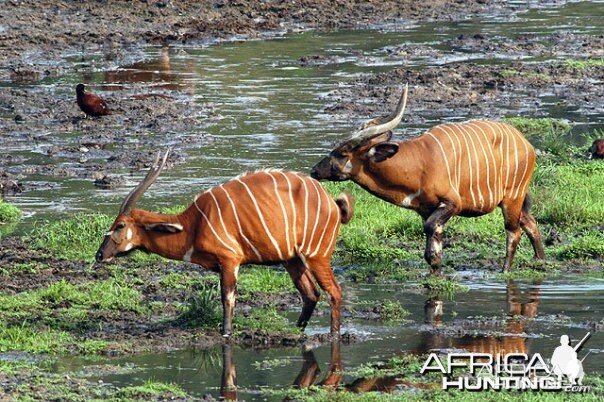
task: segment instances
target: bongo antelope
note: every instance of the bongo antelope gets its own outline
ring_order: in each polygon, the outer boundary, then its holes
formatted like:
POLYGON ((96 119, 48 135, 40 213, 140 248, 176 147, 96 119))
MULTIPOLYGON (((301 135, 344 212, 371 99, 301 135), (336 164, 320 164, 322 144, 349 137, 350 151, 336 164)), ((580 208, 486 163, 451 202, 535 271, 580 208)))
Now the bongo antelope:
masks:
POLYGON ((223 335, 228 338, 232 331, 232 321, 238 272, 241 264, 270 264, 282 262, 303 299, 303 307, 297 326, 305 327, 320 297, 314 281, 328 294, 331 307, 331 334, 338 335, 340 323, 341 290, 331 269, 330 262, 340 224, 350 221, 353 211, 352 198, 345 193, 334 201, 316 180, 300 173, 277 170, 266 170, 242 175, 198 195, 193 202, 184 212, 174 215, 161 214, 133 208, 146 190, 157 178, 165 164, 168 151, 161 160, 157 159, 145 178, 123 201, 117 217, 105 237, 96 255, 97 262, 106 262, 136 249, 160 255, 167 258, 195 263, 220 274, 221 297, 223 306, 223 335))
POLYGON ((388 202, 417 211, 423 220, 426 238, 425 259, 430 264, 433 273, 440 273, 443 227, 453 216, 475 217, 490 213, 498 206, 502 209, 507 234, 506 257, 502 270, 507 271, 510 267, 523 229, 527 233, 534 249, 535 257, 541 259, 545 257, 536 221, 529 212, 530 202, 527 193, 535 163, 535 153, 533 147, 517 129, 505 123, 490 121, 473 120, 461 123, 449 123, 437 125, 418 137, 407 141, 391 142, 392 131, 402 119, 407 99, 408 89, 406 85, 396 109, 390 116, 377 118, 366 122, 349 138, 313 167, 311 174, 314 179, 338 181, 352 180, 374 195, 388 202))

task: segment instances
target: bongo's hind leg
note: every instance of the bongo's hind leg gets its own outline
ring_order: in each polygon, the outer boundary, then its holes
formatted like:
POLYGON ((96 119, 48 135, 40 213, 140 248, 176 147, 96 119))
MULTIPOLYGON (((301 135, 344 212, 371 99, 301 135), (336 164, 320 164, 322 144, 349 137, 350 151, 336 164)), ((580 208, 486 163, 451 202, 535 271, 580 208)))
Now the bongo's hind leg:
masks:
POLYGON ((309 269, 319 285, 328 295, 331 307, 331 335, 338 335, 340 330, 340 321, 342 297, 341 289, 335 277, 331 268, 329 259, 325 258, 316 257, 306 259, 305 264, 308 269, 309 269))
POLYGON ((517 200, 508 201, 502 205, 502 210, 504 219, 504 223, 506 231, 506 255, 503 267, 503 271, 506 272, 510 269, 516 252, 517 246, 520 240, 522 232, 520 226, 520 218, 522 206, 522 203, 517 200))
POLYGON ((303 304, 303 308, 297 323, 297 327, 305 328, 313 313, 320 296, 320 294, 313 281, 312 275, 303 262, 298 257, 284 263, 285 267, 302 298, 303 304))
POLYGON ((522 209, 519 222, 522 229, 527 235, 529 238, 533 247, 536 259, 545 259, 545 255, 542 243, 541 235, 538 228, 537 223, 535 219, 528 210, 522 209))

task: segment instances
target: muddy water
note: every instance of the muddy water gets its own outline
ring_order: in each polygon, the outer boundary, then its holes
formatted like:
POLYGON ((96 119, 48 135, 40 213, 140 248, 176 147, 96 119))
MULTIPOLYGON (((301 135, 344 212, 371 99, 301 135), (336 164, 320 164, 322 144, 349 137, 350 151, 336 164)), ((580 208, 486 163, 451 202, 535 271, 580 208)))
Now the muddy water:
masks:
MULTIPOLYGON (((297 349, 250 350, 231 346, 206 350, 187 350, 89 362, 82 360, 64 360, 55 367, 59 372, 82 370, 95 373, 95 365, 104 364, 118 365, 125 369, 124 373, 90 377, 94 379, 121 385, 139 384, 148 379, 177 383, 194 395, 234 396, 225 392, 228 385, 236 385, 239 398, 247 400, 281 400, 274 396, 267 396, 265 390, 301 385, 338 380, 329 367, 343 370, 342 386, 359 390, 403 388, 405 379, 388 379, 376 382, 351 376, 345 373, 363 364, 385 361, 396 355, 437 351, 463 350, 488 353, 540 353, 548 360, 559 341, 560 335, 568 334, 573 345, 588 332, 593 332, 577 355, 581 358, 590 351, 584 362, 585 373, 604 372, 604 332, 594 331, 592 318, 604 316, 604 280, 566 277, 540 282, 521 282, 492 280, 469 273, 474 277, 470 291, 452 298, 427 298, 411 286, 403 290, 396 286, 344 285, 346 305, 353 308, 360 303, 384 299, 396 299, 411 313, 406 322, 383 323, 365 319, 347 319, 343 330, 357 333, 362 341, 347 345, 321 345, 308 352, 297 349)), ((328 332, 327 321, 314 318, 306 332, 328 332)), ((292 311, 292 322, 297 315, 292 311)))
MULTIPOLYGON (((403 65, 412 68, 441 65, 454 61, 470 61, 484 63, 507 63, 528 56, 499 53, 478 53, 456 48, 449 42, 461 35, 473 35, 478 32, 493 37, 513 38, 517 35, 543 35, 568 32, 590 34, 601 33, 600 3, 574 3, 558 8, 533 10, 529 12, 447 24, 428 23, 417 25, 403 23, 374 30, 292 34, 277 39, 177 47, 168 49, 146 48, 148 60, 108 71, 81 68, 85 73, 69 75, 32 85, 30 90, 66 96, 77 82, 89 82, 109 96, 130 96, 134 93, 168 93, 177 101, 191 98, 210 109, 205 127, 192 128, 188 133, 175 132, 168 135, 154 135, 152 129, 142 143, 134 136, 123 139, 126 143, 148 149, 169 146, 186 151, 185 161, 163 175, 162 179, 146 196, 145 205, 157 207, 176 204, 188 204, 198 191, 221 182, 244 171, 265 167, 281 167, 306 171, 355 125, 368 116, 334 117, 324 111, 327 104, 324 96, 357 74, 382 71, 403 65), (207 145, 187 147, 188 137, 210 134, 216 139, 207 145), (388 51, 401 44, 425 50, 401 56, 388 51), (329 63, 306 66, 298 60, 311 55, 326 59, 329 63)), ((35 189, 9 199, 24 209, 28 218, 21 226, 22 231, 38 218, 56 219, 62 214, 78 211, 97 211, 113 213, 124 195, 141 176, 124 169, 113 173, 125 175, 128 184, 113 190, 95 189, 90 178, 25 175, 20 181, 36 183, 35 189)), ((558 99, 548 91, 542 94, 541 110, 522 102, 502 107, 501 115, 522 115, 563 117, 578 123, 578 131, 604 126, 604 111, 586 112, 571 108, 560 108, 558 99)), ((11 154, 24 165, 31 167, 50 163, 44 148, 23 140, 3 151, 11 154)), ((449 116, 447 110, 421 111, 422 117, 417 124, 405 123, 398 136, 416 135, 424 128, 443 120, 482 117, 466 115, 449 116)), ((79 147, 79 132, 38 133, 63 147, 79 147)), ((64 168, 74 167, 78 162, 54 158, 64 168)), ((561 52, 551 57, 566 58, 569 54, 561 52)), ((91 55, 89 64, 94 65, 95 55, 91 55)), ((73 64, 81 63, 80 58, 74 57, 73 64)))

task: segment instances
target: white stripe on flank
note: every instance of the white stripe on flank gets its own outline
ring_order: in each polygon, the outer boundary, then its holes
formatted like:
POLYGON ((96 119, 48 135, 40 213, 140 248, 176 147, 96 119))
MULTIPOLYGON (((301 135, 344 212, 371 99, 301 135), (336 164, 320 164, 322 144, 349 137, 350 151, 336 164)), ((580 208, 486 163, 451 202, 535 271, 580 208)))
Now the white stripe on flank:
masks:
POLYGON ((289 222, 286 210, 283 202, 279 194, 278 188, 278 184, 276 178, 269 172, 264 172, 270 176, 273 181, 275 193, 282 211, 284 221, 285 231, 285 235, 287 247, 287 256, 290 257, 293 255, 293 251, 291 247, 289 229, 289 222))
POLYGON ((459 197, 459 194, 457 190, 453 184, 452 181, 449 163, 447 158, 446 153, 442 145, 438 139, 430 132, 425 133, 430 136, 435 140, 438 145, 440 149, 445 162, 445 164, 447 168, 448 177, 450 186, 455 192, 459 197))
POLYGON ((500 165, 498 177, 498 184, 499 192, 498 199, 500 203, 503 199, 504 195, 503 182, 504 164, 503 141, 503 136, 501 132, 501 128, 497 122, 493 122, 492 124, 494 128, 494 131, 496 127, 499 135, 499 149, 500 165))
POLYGON ((506 196, 508 188, 510 170, 510 157, 509 136, 505 130, 504 124, 500 122, 500 127, 505 138, 506 142, 506 151, 505 153, 506 157, 506 161, 504 166, 505 172, 505 184, 503 188, 504 188, 504 197, 506 196))
MULTIPOLYGON (((507 126, 504 126, 509 136, 513 139, 514 143, 515 164, 515 168, 513 177, 512 186, 511 188, 513 192, 514 188, 515 189, 517 173, 518 173, 519 162, 518 147, 515 136, 512 134, 507 126)), ((511 196, 511 192, 510 190, 510 194, 511 196)))
MULTIPOLYGON (((327 256, 328 252, 330 251, 332 247, 336 237, 336 233, 338 232, 338 221, 340 218, 340 214, 339 207, 335 206, 338 208, 338 213, 334 214, 336 220, 333 225, 330 226, 332 229, 332 234, 329 242, 323 254, 323 257, 327 256)), ((329 226, 329 221, 331 217, 329 217, 327 224, 329 226)))
POLYGON ((226 196, 233 210, 233 212, 238 228, 239 235, 243 238, 255 254, 259 260, 259 262, 262 262, 262 257, 257 249, 251 242, 244 234, 240 223, 235 205, 228 192, 221 184, 218 188, 222 189, 226 196))
POLYGON ((480 178, 480 160, 478 156, 478 153, 476 148, 475 143, 471 135, 462 124, 456 124, 461 130, 468 134, 468 137, 471 142, 474 153, 476 164, 476 181, 480 204, 480 210, 483 210, 484 204, 484 197, 482 193, 480 178))
POLYGON ((459 136, 452 128, 445 124, 446 125, 439 125, 440 128, 447 133, 452 135, 456 140, 459 146, 459 154, 456 158, 457 185, 458 192, 459 191, 461 179, 462 171, 461 164, 462 166, 462 158, 463 150, 459 136))
POLYGON ((214 190, 212 189, 209 190, 205 193, 209 193, 212 198, 217 209, 220 222, 226 236, 229 240, 237 246, 238 246, 238 243, 236 239, 234 239, 227 229, 222 215, 221 208, 215 196, 211 190, 214 190))
POLYGON ((290 202, 292 208, 293 214, 293 229, 292 227, 293 235, 293 241, 294 249, 297 244, 297 216, 296 209, 293 197, 291 182, 290 181, 287 174, 281 171, 277 171, 277 173, 280 173, 285 179, 287 183, 290 202))
MULTIPOLYGON (((472 169, 471 156, 469 147, 465 133, 461 130, 458 130, 460 135, 462 135, 464 142, 466 146, 466 156, 468 161, 469 173, 469 186, 470 193, 472 200, 472 207, 476 207, 476 201, 473 188, 473 178, 472 169)), ((460 157, 461 155, 463 153, 460 153, 460 157)))
POLYGON ((481 127, 474 123, 469 123, 468 127, 474 131, 477 139, 483 151, 485 161, 486 169, 486 181, 487 187, 489 194, 489 198, 487 204, 488 209, 491 209, 494 198, 490 180, 490 161, 488 157, 487 151, 484 146, 477 133, 479 129, 482 135, 486 142, 486 147, 490 151, 494 161, 494 155, 492 155, 492 151, 487 137, 481 127), (476 126, 477 130, 473 130, 476 126))
POLYGON ((312 246, 313 241, 315 237, 316 229, 319 221, 321 210, 321 195, 318 188, 317 187, 316 181, 313 179, 309 179, 315 189, 317 196, 317 208, 315 222, 312 230, 310 239, 306 249, 306 253, 308 254, 309 253, 312 246))
POLYGON ((256 199, 248 186, 240 179, 236 178, 235 180, 242 184, 246 190, 254 205, 258 214, 259 218, 266 233, 277 252, 279 260, 283 260, 283 256, 279 247, 278 243, 272 235, 267 225, 261 210, 258 204, 256 199))
POLYGON ((310 256, 313 257, 317 254, 322 243, 329 224, 329 219, 331 218, 332 210, 332 204, 336 205, 336 208, 338 208, 333 199, 321 188, 321 192, 323 195, 324 193, 327 198, 328 210, 326 222, 323 230, 316 247, 314 251, 310 256))
MULTIPOLYGON (((523 172, 522 177, 518 183, 518 185, 514 198, 517 198, 520 188, 521 183, 523 183, 525 179, 526 174, 528 170, 528 149, 526 140, 522 139, 514 130, 514 135, 518 136, 519 141, 523 143, 525 151, 524 158, 525 164, 524 162, 525 167, 523 172)), ((525 187, 526 183, 525 184, 523 187, 525 187)), ((527 182, 529 181, 528 179, 527 182)))
POLYGON ((105 236, 111 236, 114 232, 115 231, 111 231, 107 232, 105 236))
POLYGON ((197 209, 205 220, 207 222, 208 226, 213 234, 220 242, 222 244, 227 248, 233 252, 234 254, 238 254, 236 250, 226 243, 218 234, 215 230, 212 224, 206 214, 202 211, 200 207, 198 206, 197 201, 194 201, 194 204, 197 209))
POLYGON ((456 180, 455 181, 456 189, 458 193, 459 191, 459 179, 457 169, 458 158, 456 149, 452 139, 448 131, 446 131, 443 127, 439 126, 438 126, 434 128, 439 128, 447 137, 451 145, 453 152, 453 160, 454 162, 453 167, 455 170, 453 175, 456 180))
POLYGON ((305 213, 304 220, 304 229, 302 242, 299 249, 302 250, 305 244, 306 240, 307 231, 307 227, 308 221, 307 223, 308 215, 308 189, 305 181, 304 178, 297 173, 295 173, 296 177, 298 177, 302 183, 305 191, 305 205, 304 209, 305 213))
POLYGON ((496 151, 495 147, 496 139, 494 129, 490 123, 485 122, 486 126, 485 128, 480 127, 485 135, 487 142, 488 149, 492 159, 492 175, 491 188, 493 192, 493 198, 491 208, 495 208, 499 203, 500 199, 498 193, 498 182, 497 184, 498 176, 497 171, 498 169, 497 164, 496 151), (492 140, 489 135, 490 133, 494 134, 492 140))

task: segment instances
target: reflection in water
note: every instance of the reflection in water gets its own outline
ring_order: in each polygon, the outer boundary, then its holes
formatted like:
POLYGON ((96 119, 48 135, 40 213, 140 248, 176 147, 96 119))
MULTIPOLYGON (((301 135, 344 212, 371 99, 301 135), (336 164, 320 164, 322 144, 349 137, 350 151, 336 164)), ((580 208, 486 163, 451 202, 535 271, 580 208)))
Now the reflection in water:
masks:
MULTIPOLYGON (((427 353, 434 350, 440 350, 452 348, 465 350, 478 353, 488 353, 493 355, 515 353, 527 353, 526 339, 523 335, 527 321, 523 318, 533 318, 537 316, 538 306, 540 302, 540 289, 541 281, 533 282, 527 295, 523 295, 518 286, 513 280, 508 280, 506 284, 506 310, 509 317, 503 323, 503 335, 472 336, 467 334, 460 337, 451 337, 438 332, 425 331, 422 335, 422 342, 414 351, 414 353, 427 353)), ((443 324, 442 319, 443 315, 444 301, 438 297, 432 297, 426 301, 424 309, 425 313, 425 322, 440 328, 443 324)), ((497 328, 487 328, 487 330, 497 330, 497 328)), ((477 325, 473 322, 472 328, 477 325)))
MULTIPOLYGON (((548 357, 558 345, 562 333, 579 340, 585 333, 583 322, 604 315, 604 281, 569 276, 542 283, 475 281, 469 292, 454 302, 436 297, 425 301, 428 297, 412 291, 398 292, 399 286, 348 285, 353 300, 361 303, 389 298, 397 300, 412 313, 412 322, 385 324, 372 320, 354 319, 351 324, 367 335, 367 340, 341 346, 341 358, 337 345, 321 345, 309 352, 288 348, 271 348, 256 350, 236 346, 221 348, 183 350, 90 361, 79 357, 64 357, 58 360, 55 367, 57 373, 66 374, 83 368, 88 371, 98 371, 95 367, 99 364, 121 367, 134 367, 134 371, 111 373, 101 372, 93 378, 121 387, 137 385, 148 379, 177 383, 193 396, 202 397, 210 393, 217 398, 255 400, 276 402, 281 399, 279 395, 262 393, 266 389, 279 389, 324 384, 331 384, 355 392, 372 391, 384 392, 420 388, 417 375, 375 378, 358 378, 350 376, 350 370, 371 362, 387 361, 394 356, 403 361, 415 361, 408 353, 425 354, 433 349, 464 348, 474 351, 526 351, 548 357), (573 319, 558 319, 561 311, 573 319), (535 339, 525 334, 544 334, 535 339), (453 309, 457 313, 455 319, 451 318, 453 309), (486 318, 476 318, 480 314, 486 318)), ((586 373, 602 373, 604 369, 599 349, 591 349, 592 354, 584 363, 586 373)), ((604 332, 596 331, 587 345, 594 347, 604 344, 604 332)), ((324 316, 320 326, 311 330, 320 332, 328 324, 324 316)), ((426 387, 434 387, 434 382, 427 382, 426 387)))
POLYGON ((183 90, 192 85, 183 79, 186 75, 193 73, 193 69, 189 64, 185 65, 179 65, 177 72, 172 67, 169 49, 165 47, 160 50, 158 57, 147 61, 139 62, 113 70, 104 72, 104 89, 113 91, 123 89, 128 85, 134 83, 140 83, 149 84, 153 88, 168 90, 183 90))
MULTIPOLYGON (((514 281, 508 280, 506 286, 506 309, 508 316, 503 323, 499 321, 489 325, 494 327, 484 329, 493 331, 503 324, 503 333, 499 335, 473 336, 468 334, 458 337, 452 337, 441 332, 424 331, 421 335, 421 343, 411 353, 425 354, 435 350, 462 349, 472 352, 504 355, 510 353, 527 353, 526 339, 523 335, 526 324, 525 318, 536 318, 540 301, 540 281, 533 282, 527 293, 523 293, 514 281)), ((422 384, 406 381, 400 375, 394 376, 359 378, 342 385, 343 369, 341 354, 341 346, 339 341, 333 341, 331 345, 330 362, 327 372, 321 380, 317 381, 321 372, 319 364, 312 350, 302 351, 302 365, 298 374, 293 382, 293 387, 304 388, 312 386, 341 387, 349 391, 358 393, 374 391, 387 392, 404 387, 416 388, 422 384)), ((226 400, 237 400, 237 378, 232 346, 226 343, 222 348, 222 374, 220 396, 226 400)), ((444 301, 437 296, 427 300, 424 307, 425 321, 437 327, 443 326, 444 301)), ((474 329, 477 323, 473 323, 474 329)))
MULTIPOLYGON (((359 378, 342 385, 343 369, 341 355, 341 341, 334 340, 331 344, 330 362, 327 372, 323 378, 317 382, 321 371, 313 350, 302 350, 302 366, 292 385, 297 388, 306 388, 312 386, 317 386, 335 388, 341 386, 348 391, 357 393, 374 391, 389 392, 403 385, 407 387, 417 387, 422 385, 406 381, 399 376, 359 378)), ((231 345, 225 344, 223 348, 223 367, 220 390, 220 398, 226 400, 237 400, 236 369, 231 345)))
POLYGON ((232 345, 226 342, 222 347, 222 357, 223 367, 221 380, 220 397, 226 400, 237 400, 237 388, 236 369, 233 356, 232 345))
MULTIPOLYGON (((293 384, 295 386, 299 388, 305 388, 315 384, 315 382, 320 372, 319 365, 312 350, 302 352, 303 364, 301 369, 293 384)), ((327 374, 317 385, 335 387, 340 384, 342 377, 342 368, 340 346, 340 341, 333 341, 331 344, 330 362, 327 374)))

